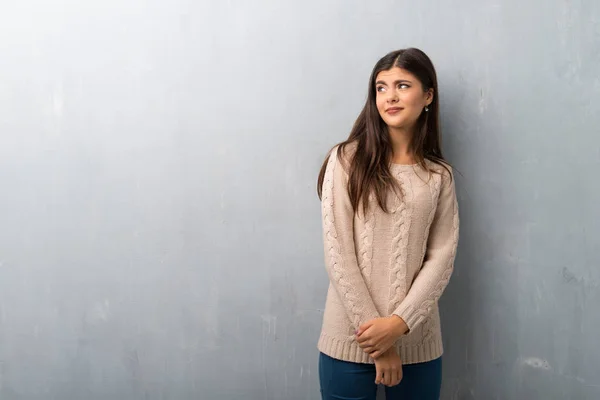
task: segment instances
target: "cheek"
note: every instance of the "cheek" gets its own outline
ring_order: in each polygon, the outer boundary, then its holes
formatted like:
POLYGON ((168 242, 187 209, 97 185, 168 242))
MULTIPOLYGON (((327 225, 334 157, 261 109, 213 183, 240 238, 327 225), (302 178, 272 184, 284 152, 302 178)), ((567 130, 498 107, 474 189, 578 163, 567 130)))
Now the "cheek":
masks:
POLYGON ((384 101, 381 97, 377 97, 376 100, 376 105, 379 112, 381 113, 384 108, 384 101))
POLYGON ((380 115, 381 116, 383 117, 385 113, 385 101, 380 99, 377 99, 376 102, 377 109, 380 115))
POLYGON ((421 99, 417 96, 413 94, 409 94, 411 95, 406 96, 404 100, 406 106, 413 108, 417 108, 420 107, 421 103, 421 99))
POLYGON ((412 107, 419 110, 419 111, 423 109, 424 108, 426 103, 425 99, 421 93, 413 93, 415 94, 411 95, 409 101, 412 107))

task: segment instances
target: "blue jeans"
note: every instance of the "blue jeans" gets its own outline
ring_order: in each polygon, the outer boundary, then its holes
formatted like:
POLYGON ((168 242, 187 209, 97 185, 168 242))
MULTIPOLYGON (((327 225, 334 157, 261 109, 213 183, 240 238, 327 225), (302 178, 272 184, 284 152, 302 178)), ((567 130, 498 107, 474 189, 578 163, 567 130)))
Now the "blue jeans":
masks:
MULTIPOLYGON (((319 360, 319 372, 322 400, 376 400, 377 387, 375 383, 376 373, 375 366, 371 364, 364 364, 341 361, 321 353, 319 360)), ((385 387, 386 395, 386 400, 439 400, 440 395, 442 372, 442 357, 428 362, 403 365, 403 378, 399 385, 392 387, 385 387)))

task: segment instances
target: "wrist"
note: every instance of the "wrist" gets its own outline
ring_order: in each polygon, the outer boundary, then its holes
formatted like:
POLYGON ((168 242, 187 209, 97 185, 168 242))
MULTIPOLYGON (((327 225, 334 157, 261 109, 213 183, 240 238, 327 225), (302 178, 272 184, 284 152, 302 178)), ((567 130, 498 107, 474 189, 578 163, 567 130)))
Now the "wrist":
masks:
POLYGON ((394 314, 391 316, 393 323, 393 327, 395 335, 399 338, 404 335, 409 331, 408 325, 406 323, 400 316, 394 314))

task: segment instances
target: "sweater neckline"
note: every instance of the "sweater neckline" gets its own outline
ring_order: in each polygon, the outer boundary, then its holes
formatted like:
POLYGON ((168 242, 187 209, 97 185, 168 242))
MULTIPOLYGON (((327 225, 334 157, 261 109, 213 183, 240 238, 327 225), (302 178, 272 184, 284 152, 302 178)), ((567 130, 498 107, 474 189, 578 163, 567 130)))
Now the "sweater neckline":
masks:
POLYGON ((391 168, 396 169, 406 170, 410 169, 414 169, 414 168, 419 166, 419 164, 418 163, 410 164, 403 164, 391 163, 390 166, 391 168))

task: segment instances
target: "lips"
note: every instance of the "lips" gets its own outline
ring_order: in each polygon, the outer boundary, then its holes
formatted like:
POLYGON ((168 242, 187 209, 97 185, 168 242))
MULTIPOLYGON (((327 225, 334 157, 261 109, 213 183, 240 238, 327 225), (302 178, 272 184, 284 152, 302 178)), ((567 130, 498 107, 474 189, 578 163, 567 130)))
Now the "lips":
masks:
POLYGON ((393 114, 392 115, 396 114, 402 110, 402 108, 396 107, 392 107, 390 108, 389 108, 385 111, 389 114, 393 114))

